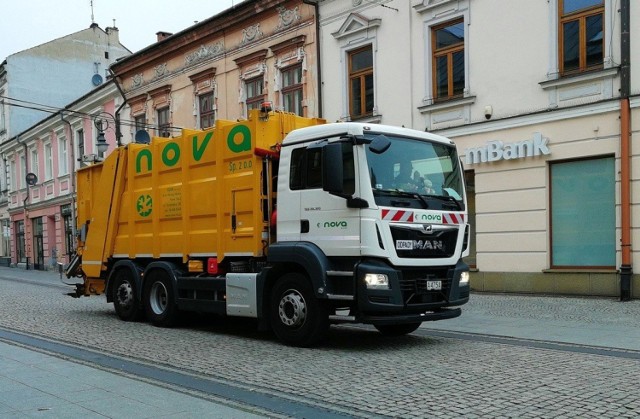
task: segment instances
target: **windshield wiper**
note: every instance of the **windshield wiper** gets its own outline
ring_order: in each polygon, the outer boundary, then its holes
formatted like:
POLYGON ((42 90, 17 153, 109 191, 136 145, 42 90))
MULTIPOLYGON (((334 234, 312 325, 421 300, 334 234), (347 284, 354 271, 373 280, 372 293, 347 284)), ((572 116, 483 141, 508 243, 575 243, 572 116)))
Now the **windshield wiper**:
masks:
POLYGON ((455 204, 458 210, 463 210, 462 206, 458 200, 451 196, 437 195, 429 194, 425 194, 424 196, 442 201, 446 201, 451 202, 455 204))
POLYGON ((428 202, 424 198, 424 197, 419 194, 415 192, 410 192, 397 189, 375 189, 375 187, 372 191, 385 194, 391 196, 396 196, 409 197, 417 199, 420 201, 425 209, 429 207, 428 202))

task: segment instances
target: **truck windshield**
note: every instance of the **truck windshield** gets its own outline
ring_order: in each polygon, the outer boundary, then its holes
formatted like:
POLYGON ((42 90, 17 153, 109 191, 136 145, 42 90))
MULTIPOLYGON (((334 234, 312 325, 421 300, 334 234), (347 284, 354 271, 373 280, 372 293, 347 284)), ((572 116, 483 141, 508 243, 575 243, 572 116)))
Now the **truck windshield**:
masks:
MULTIPOLYGON (((390 147, 382 153, 376 153, 371 150, 369 144, 365 147, 373 192, 378 205, 391 206, 425 208, 437 210, 464 210, 463 196, 464 192, 460 166, 455 147, 423 140, 392 136, 385 134, 391 143, 390 147)), ((369 134, 365 136, 373 140, 376 134, 369 134)))

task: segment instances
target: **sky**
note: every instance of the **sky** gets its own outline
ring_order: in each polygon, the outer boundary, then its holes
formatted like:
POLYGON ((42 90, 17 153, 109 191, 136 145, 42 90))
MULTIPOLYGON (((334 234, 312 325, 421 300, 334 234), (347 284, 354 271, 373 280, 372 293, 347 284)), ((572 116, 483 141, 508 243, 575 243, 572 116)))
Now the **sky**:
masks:
POLYGON ((10 55, 36 46, 87 28, 92 24, 92 3, 93 5, 93 21, 103 29, 115 25, 119 30, 120 43, 133 52, 141 50, 156 41, 156 32, 162 31, 176 33, 185 29, 198 21, 202 21, 241 2, 241 0, 0 0, 0 63, 10 55))

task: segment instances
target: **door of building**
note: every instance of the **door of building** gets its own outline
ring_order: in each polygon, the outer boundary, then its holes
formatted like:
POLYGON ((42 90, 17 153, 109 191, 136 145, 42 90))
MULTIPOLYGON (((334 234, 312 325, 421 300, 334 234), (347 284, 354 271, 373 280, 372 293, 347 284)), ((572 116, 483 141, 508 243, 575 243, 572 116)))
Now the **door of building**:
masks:
POLYGON ((45 270, 46 268, 44 261, 44 255, 43 232, 43 224, 42 217, 38 217, 33 219, 34 245, 34 269, 39 270, 45 270))

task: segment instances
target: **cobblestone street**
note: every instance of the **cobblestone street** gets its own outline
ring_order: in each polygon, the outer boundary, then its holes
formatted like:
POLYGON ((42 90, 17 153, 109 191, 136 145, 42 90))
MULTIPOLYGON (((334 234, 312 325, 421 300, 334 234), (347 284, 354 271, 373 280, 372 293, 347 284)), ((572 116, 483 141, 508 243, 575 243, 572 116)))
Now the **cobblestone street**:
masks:
POLYGON ((634 391, 640 372, 640 352, 629 348, 609 354, 588 353, 573 343, 564 344, 568 350, 539 348, 521 339, 550 340, 541 332, 537 337, 512 335, 520 340, 518 345, 474 339, 459 339, 439 335, 435 329, 471 334, 463 329, 465 322, 475 327, 474 334, 497 331, 478 329, 493 314, 496 326, 508 319, 511 323, 536 321, 543 332, 545 322, 551 322, 550 333, 560 330, 556 321, 570 321, 587 330, 636 324, 630 330, 636 331, 640 322, 640 305, 637 301, 625 303, 609 300, 570 299, 512 296, 474 295, 459 320, 426 324, 413 335, 395 339, 385 338, 372 330, 356 327, 334 327, 325 343, 314 350, 285 347, 269 334, 256 332, 253 322, 215 318, 191 319, 178 328, 160 329, 145 323, 121 322, 103 297, 73 299, 63 295, 64 289, 51 281, 51 274, 35 274, 32 281, 1 280, 0 328, 29 334, 204 377, 254 391, 327 408, 353 416, 430 417, 636 417, 640 412, 640 396, 634 391))

